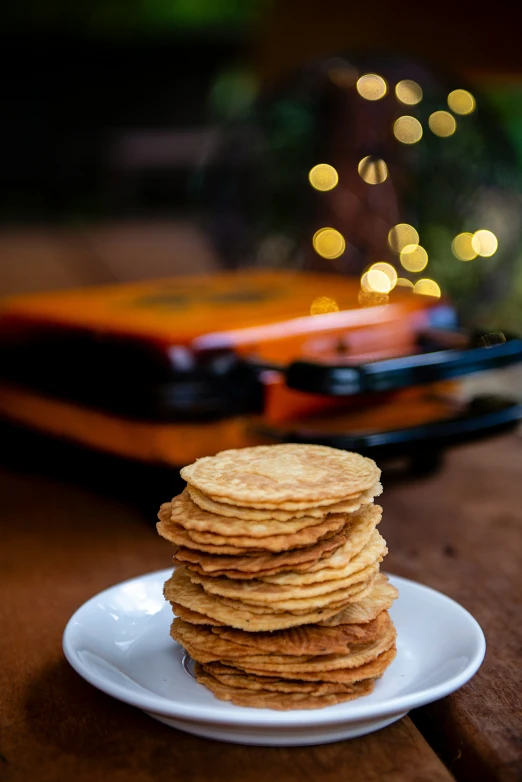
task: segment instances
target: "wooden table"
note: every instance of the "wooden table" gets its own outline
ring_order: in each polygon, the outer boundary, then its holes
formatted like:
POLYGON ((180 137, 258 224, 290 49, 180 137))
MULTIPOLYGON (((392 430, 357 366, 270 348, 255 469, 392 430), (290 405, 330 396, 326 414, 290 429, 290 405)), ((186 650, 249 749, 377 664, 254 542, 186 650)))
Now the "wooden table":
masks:
POLYGON ((454 779, 477 782, 522 780, 521 660, 522 636, 521 594, 522 532, 522 440, 514 435, 453 451, 440 474, 414 483, 385 487, 383 531, 391 552, 385 563, 388 570, 442 590, 471 610, 486 632, 488 647, 486 660, 476 677, 456 694, 417 711, 392 726, 362 738, 317 747, 267 748, 229 745, 177 732, 96 690, 80 678, 64 660, 60 638, 67 619, 77 607, 95 593, 121 580, 170 565, 170 546, 155 534, 152 515, 147 519, 134 505, 41 474, 10 468, 0 472, 2 506, 0 560, 0 688, 0 778, 6 782, 168 781, 213 782, 302 782, 306 780, 365 782, 435 782, 454 779))

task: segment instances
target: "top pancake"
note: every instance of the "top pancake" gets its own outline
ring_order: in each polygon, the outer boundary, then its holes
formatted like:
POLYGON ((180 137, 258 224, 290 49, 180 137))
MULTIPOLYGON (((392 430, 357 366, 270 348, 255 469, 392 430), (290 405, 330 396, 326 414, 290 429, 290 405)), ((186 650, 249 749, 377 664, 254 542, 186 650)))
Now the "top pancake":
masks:
POLYGON ((269 446, 261 446, 223 451, 212 457, 204 457, 181 470, 182 478, 215 501, 264 509, 299 510, 306 507, 328 505, 362 493, 376 484, 380 476, 380 471, 372 460, 358 454, 319 445, 282 444, 269 446))

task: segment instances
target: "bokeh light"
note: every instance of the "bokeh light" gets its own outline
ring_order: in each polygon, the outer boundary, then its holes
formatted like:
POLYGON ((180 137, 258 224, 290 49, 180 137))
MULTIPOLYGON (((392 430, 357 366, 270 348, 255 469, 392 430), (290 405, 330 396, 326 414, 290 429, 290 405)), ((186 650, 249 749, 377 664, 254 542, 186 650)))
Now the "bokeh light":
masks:
POLYGON ((360 281, 361 289, 366 292, 371 292, 372 289, 369 282, 368 277, 368 271, 364 272, 360 279, 360 281))
POLYGON ((400 256, 401 265, 408 271, 417 273, 423 270, 428 265, 428 255, 425 249, 421 245, 415 244, 406 245, 401 251, 400 256))
POLYGON ((331 165, 322 163, 316 165, 310 170, 308 178, 313 188, 320 191, 328 191, 333 189, 338 183, 339 177, 336 169, 331 165))
POLYGON ((380 293, 374 291, 370 291, 360 290, 358 294, 358 302, 361 307, 366 307, 381 306, 386 305, 389 301, 389 295, 380 293))
POLYGON ((339 312, 339 307, 335 299, 325 296, 319 296, 314 299, 311 304, 310 309, 310 315, 316 315, 334 312, 339 312))
POLYGON ((380 76, 376 74, 365 74, 358 79, 356 84, 358 93, 365 99, 371 101, 375 101, 384 97, 387 92, 387 82, 380 76))
POLYGON ((424 278, 419 280, 415 284, 414 289, 414 293, 424 295, 436 297, 441 297, 441 290, 438 284, 433 280, 428 278, 424 278))
POLYGON ((395 86, 395 92, 398 100, 407 105, 416 105, 422 100, 423 94, 422 89, 418 83, 412 80, 402 80, 395 86))
POLYGON ((314 235, 312 241, 315 251, 322 257, 329 259, 334 259, 340 257, 345 250, 346 245, 345 240, 341 233, 335 229, 330 227, 325 227, 318 230, 314 235))
POLYGON ((420 238, 416 229, 412 226, 406 223, 399 223, 390 230, 388 234, 388 242, 390 246, 395 252, 400 253, 402 249, 408 245, 415 245, 419 243, 420 238))
POLYGON ((391 287, 390 281, 388 277, 384 272, 377 269, 372 269, 368 271, 368 282, 371 289, 376 292, 381 293, 387 293, 390 291, 391 287))
POLYGON ((373 292, 387 294, 391 289, 391 285, 389 277, 382 271, 372 267, 361 276, 361 287, 364 292, 373 292))
MULTIPOLYGON (((424 276, 435 280, 465 327, 478 323, 505 323, 506 330, 516 330, 517 268, 514 260, 522 255, 522 227, 518 181, 512 166, 517 154, 513 135, 496 110, 505 108, 499 98, 491 108, 477 88, 426 63, 386 52, 361 54, 343 51, 313 58, 260 90, 247 115, 225 126, 190 168, 190 186, 214 253, 225 269, 251 266, 297 270, 316 269, 354 277, 354 303, 361 288, 368 294, 389 289, 385 279, 374 271, 359 281, 375 262, 389 262, 400 278, 388 293, 390 302, 440 303, 441 299, 412 299, 413 285, 424 276), (325 226, 333 229, 314 238, 314 233, 325 226), (493 231, 496 239, 475 231, 493 231), (460 115, 475 104, 473 113, 460 115), (402 134, 411 127, 412 137, 402 134), (455 132, 446 138, 435 135, 455 132)), ((346 308, 337 289, 320 286, 310 290, 302 309, 306 315, 315 296, 330 295, 346 308)))
POLYGON ((365 182, 373 185, 382 183, 387 179, 388 173, 388 167, 383 159, 372 156, 367 156, 358 163, 358 173, 365 182))
POLYGON ((423 132, 421 123, 414 117, 406 115, 398 118, 393 125, 393 132, 398 141, 405 144, 413 144, 418 142, 422 138, 423 132))
POLYGON ((495 254, 498 248, 498 240, 494 233, 486 229, 482 229, 475 232, 472 238, 471 243, 473 248, 477 254, 483 257, 490 257, 495 254))
POLYGON ((467 115, 472 113, 476 107, 476 102, 474 96, 466 90, 462 89, 456 89, 449 94, 447 99, 448 105, 453 112, 460 115, 467 115))
MULTIPOLYGON (((386 292, 390 291, 396 286, 398 277, 396 269, 390 264, 386 262, 378 262, 371 265, 369 271, 370 273, 375 272, 384 273, 388 279, 389 283, 389 287, 386 292)), ((378 290, 375 286, 371 285, 374 290, 378 290)))
POLYGON ((470 261, 477 257, 477 253, 473 247, 472 241, 474 235, 468 232, 458 234, 453 240, 451 247, 453 255, 458 259, 462 261, 470 261))
POLYGON ((449 137, 455 133, 457 125, 455 118, 448 112, 444 111, 436 111, 430 115, 428 122, 431 131, 436 135, 440 137, 449 137))

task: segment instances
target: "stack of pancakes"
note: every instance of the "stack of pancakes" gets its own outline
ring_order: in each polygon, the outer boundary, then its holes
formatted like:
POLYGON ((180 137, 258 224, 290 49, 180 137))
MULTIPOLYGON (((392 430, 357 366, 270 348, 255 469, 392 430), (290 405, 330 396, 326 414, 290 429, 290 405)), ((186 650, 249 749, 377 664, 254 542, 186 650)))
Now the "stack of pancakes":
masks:
POLYGON ((376 528, 383 512, 372 500, 381 493, 380 472, 373 461, 359 455, 323 446, 286 444, 225 451, 197 461, 180 472, 188 484, 184 492, 160 508, 158 532, 178 547, 173 560, 177 567, 165 586, 165 598, 171 602, 176 617, 170 632, 196 662, 196 678, 220 698, 240 705, 282 709, 323 707, 371 693, 374 682, 394 659, 396 633, 387 611, 398 593, 378 570, 388 548, 376 528))

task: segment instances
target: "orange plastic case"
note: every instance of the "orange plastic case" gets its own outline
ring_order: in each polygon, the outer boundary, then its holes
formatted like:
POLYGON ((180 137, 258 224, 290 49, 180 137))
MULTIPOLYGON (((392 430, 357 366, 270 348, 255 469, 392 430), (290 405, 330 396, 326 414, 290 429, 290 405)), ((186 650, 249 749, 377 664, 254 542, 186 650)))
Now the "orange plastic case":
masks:
MULTIPOLYGON (((280 370, 296 359, 330 361, 342 355, 347 361, 361 362, 413 352, 418 332, 430 323, 430 311, 441 306, 438 300, 395 289, 384 306, 362 307, 358 304, 359 282, 345 277, 297 272, 243 271, 199 277, 164 280, 18 297, 5 300, 0 311, 0 343, 7 366, 0 387, 0 415, 22 424, 97 449, 148 462, 178 465, 218 450, 265 441, 250 424, 251 413, 273 424, 318 414, 352 411, 382 402, 377 397, 342 400, 287 389, 280 370), (256 381, 263 391, 255 401, 248 374, 220 375, 218 395, 234 390, 241 402, 202 409, 185 397, 181 407, 163 405, 157 413, 139 400, 150 399, 148 355, 150 359, 150 382, 173 393, 190 385, 191 372, 205 386, 205 371, 210 379, 220 357, 227 356, 242 366, 255 367, 256 381), (311 303, 320 296, 336 301, 340 311, 310 316, 311 303), (143 383, 148 392, 130 403, 143 383)), ((424 399, 422 417, 430 416, 424 399)), ((438 402, 433 411, 435 417, 441 416, 438 402)), ((378 426, 377 409, 373 419, 378 426)))
POLYGON ((0 329, 56 328, 82 330, 153 343, 166 349, 181 345, 195 352, 219 349, 231 349, 242 355, 254 355, 266 361, 286 362, 300 355, 321 355, 337 346, 339 338, 350 332, 349 348, 354 355, 376 352, 382 353, 412 344, 416 327, 425 320, 424 313, 439 302, 431 297, 415 296, 408 291, 394 290, 386 306, 360 307, 358 303, 359 284, 357 280, 340 276, 297 272, 245 271, 131 284, 124 284, 18 297, 5 300, 0 311, 0 329), (320 297, 327 297, 336 301, 340 311, 310 317, 311 302, 320 297))

